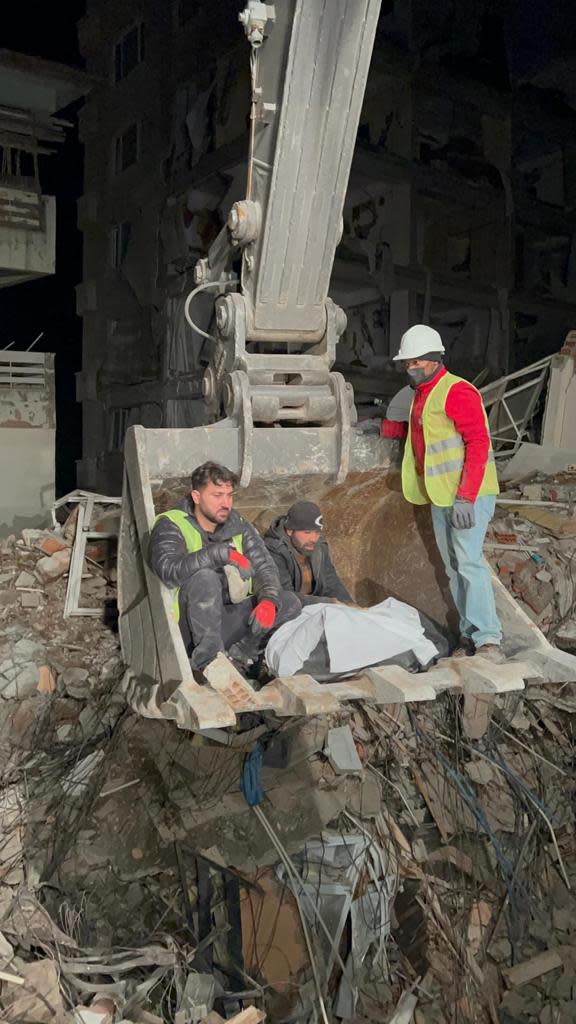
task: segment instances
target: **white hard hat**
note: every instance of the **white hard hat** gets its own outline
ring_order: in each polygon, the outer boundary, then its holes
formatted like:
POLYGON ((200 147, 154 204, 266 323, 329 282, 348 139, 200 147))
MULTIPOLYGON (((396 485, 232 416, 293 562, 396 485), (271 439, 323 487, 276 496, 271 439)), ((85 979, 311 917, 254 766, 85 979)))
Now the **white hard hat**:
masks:
POLYGON ((445 352, 440 334, 433 328, 425 325, 417 324, 406 331, 401 338, 399 353, 393 357, 394 361, 416 359, 426 356, 431 353, 440 354, 445 352))

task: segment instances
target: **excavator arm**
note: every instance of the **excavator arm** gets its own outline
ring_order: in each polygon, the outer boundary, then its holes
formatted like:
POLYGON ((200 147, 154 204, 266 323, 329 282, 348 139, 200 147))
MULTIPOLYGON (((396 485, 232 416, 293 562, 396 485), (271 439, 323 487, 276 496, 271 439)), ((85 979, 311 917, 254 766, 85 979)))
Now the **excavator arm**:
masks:
POLYGON ((204 381, 204 396, 214 416, 223 413, 241 433, 241 483, 247 486, 255 469, 258 475, 267 470, 265 459, 268 448, 259 445, 258 429, 275 425, 324 426, 335 436, 322 438, 336 456, 329 468, 338 482, 346 477, 350 462, 350 426, 355 420, 353 393, 341 374, 332 372, 338 340, 346 325, 346 314, 327 297, 335 252, 341 236, 344 203, 381 0, 279 0, 274 5, 250 1, 240 15, 251 49, 251 108, 246 200, 235 203, 221 232, 206 257, 195 265, 195 282, 198 288, 215 288, 216 335, 204 381))

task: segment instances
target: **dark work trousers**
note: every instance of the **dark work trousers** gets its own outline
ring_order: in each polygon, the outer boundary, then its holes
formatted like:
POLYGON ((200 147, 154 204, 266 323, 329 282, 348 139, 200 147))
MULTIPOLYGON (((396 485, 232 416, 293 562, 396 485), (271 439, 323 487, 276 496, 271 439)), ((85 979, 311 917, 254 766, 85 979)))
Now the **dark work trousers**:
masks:
MULTIPOLYGON (((254 596, 234 605, 230 602, 227 584, 223 572, 210 569, 202 569, 193 574, 180 588, 179 596, 180 612, 180 627, 192 668, 201 669, 207 665, 221 652, 227 651, 231 645, 242 639, 249 631, 248 621, 258 600, 254 596)), ((280 592, 274 629, 297 616, 301 610, 300 600, 295 593, 284 590, 280 592)), ((262 635, 264 642, 272 631, 262 635)))

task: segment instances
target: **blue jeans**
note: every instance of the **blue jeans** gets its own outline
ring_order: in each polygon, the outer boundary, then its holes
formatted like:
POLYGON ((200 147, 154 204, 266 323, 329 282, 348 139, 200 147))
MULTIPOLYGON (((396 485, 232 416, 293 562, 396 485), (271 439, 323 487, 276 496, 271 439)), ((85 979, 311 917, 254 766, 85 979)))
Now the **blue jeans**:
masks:
POLYGON ((474 505, 476 524, 472 529, 456 529, 451 526, 450 519, 452 511, 451 507, 432 506, 432 520, 437 545, 447 573, 451 593, 460 618, 460 635, 472 641, 477 648, 486 643, 500 644, 502 636, 501 625, 497 615, 490 571, 483 557, 483 544, 487 528, 495 509, 495 495, 477 497, 474 505))

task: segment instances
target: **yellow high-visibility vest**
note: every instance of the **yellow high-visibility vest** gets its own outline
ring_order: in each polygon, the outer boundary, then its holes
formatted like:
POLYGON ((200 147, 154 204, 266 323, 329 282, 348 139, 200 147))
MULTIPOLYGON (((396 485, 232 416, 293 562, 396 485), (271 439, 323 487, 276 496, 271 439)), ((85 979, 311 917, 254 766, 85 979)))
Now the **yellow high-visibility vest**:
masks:
MULTIPOLYGON (((418 475, 411 440, 411 416, 402 465, 402 486, 405 499, 414 504, 431 503, 438 506, 447 507, 453 505, 460 482, 465 452, 463 440, 445 411, 446 400, 452 387, 464 379, 447 372, 429 393, 422 410, 422 423, 425 445, 424 476, 418 475)), ((499 494, 499 488, 493 450, 490 443, 488 459, 478 496, 499 494)), ((488 421, 484 410, 486 429, 489 434, 488 421)))
MULTIPOLYGON (((163 512, 157 516, 155 522, 157 522, 162 518, 167 518, 180 530, 186 546, 187 553, 194 553, 202 549, 204 543, 202 534, 191 522, 185 511, 176 509, 163 512)), ((173 591, 173 604, 172 611, 175 619, 178 623, 180 616, 179 599, 179 587, 173 591)), ((232 537, 232 544, 239 553, 243 553, 243 536, 241 532, 232 537)), ((252 594, 252 583, 250 582, 248 593, 252 594)))

